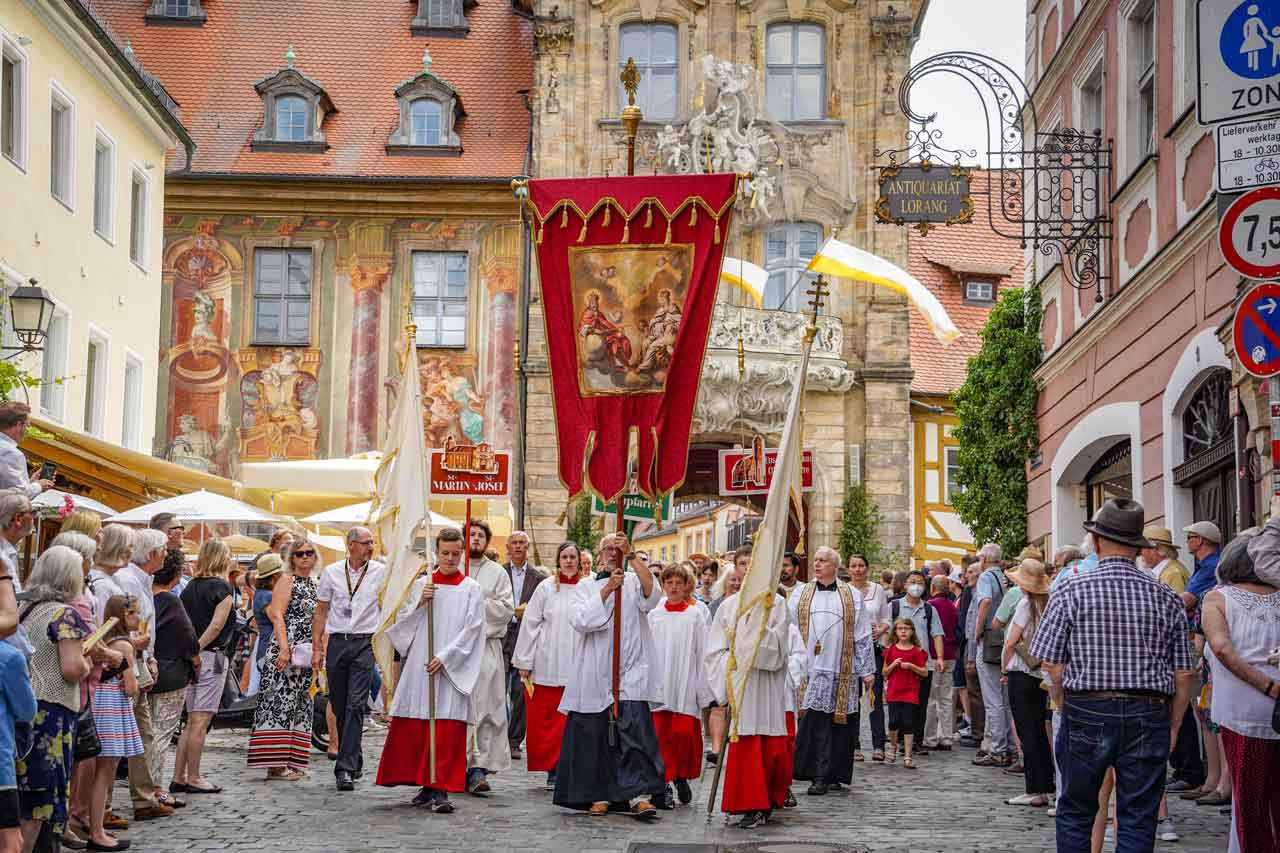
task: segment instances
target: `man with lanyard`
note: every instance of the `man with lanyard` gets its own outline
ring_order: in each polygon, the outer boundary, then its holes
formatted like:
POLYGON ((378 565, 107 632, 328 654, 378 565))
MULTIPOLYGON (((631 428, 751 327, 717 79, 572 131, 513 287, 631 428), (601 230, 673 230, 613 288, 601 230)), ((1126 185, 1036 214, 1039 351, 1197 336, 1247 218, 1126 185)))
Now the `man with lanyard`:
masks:
POLYGON ((1136 565, 1137 552, 1151 545, 1143 535, 1144 509, 1137 501, 1114 498, 1106 502, 1092 521, 1084 523, 1099 559, 1098 568, 1086 576, 1069 576, 1052 595, 1029 649, 1051 678, 1050 695, 1063 711, 1054 751, 1062 776, 1056 816, 1058 851, 1088 850, 1101 787, 1108 769, 1114 767, 1117 804, 1117 850, 1153 850, 1169 752, 1190 699, 1193 673, 1186 614, 1177 594, 1136 565))
POLYGON ((361 738, 375 666, 371 640, 379 622, 378 591, 382 584, 385 565, 370 559, 374 549, 373 534, 365 527, 353 527, 347 534, 348 558, 325 567, 316 590, 317 603, 313 621, 313 668, 326 667, 330 704, 336 716, 339 747, 335 768, 336 785, 339 791, 351 791, 362 774, 363 761, 361 738))

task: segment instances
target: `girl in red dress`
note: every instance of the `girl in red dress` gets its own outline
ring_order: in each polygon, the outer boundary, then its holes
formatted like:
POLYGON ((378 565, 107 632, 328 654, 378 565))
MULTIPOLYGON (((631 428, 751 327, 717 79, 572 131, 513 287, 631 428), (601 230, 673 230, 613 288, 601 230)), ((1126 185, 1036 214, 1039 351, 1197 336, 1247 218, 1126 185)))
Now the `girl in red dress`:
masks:
POLYGON ((921 712, 918 706, 920 681, 926 676, 927 655, 921 647, 914 624, 909 618, 900 618, 894 623, 893 630, 896 641, 884 651, 885 700, 889 710, 889 750, 885 763, 895 763, 898 746, 898 733, 902 731, 904 746, 904 768, 915 769, 912 753, 916 714, 921 712))

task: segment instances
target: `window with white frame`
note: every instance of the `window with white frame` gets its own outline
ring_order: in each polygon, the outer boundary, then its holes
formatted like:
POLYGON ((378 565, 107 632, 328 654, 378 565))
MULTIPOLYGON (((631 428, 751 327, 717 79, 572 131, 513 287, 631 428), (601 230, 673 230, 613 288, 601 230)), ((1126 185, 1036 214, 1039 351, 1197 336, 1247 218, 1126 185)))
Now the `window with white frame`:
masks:
POLYGON ((108 343, 105 337, 91 331, 87 348, 85 376, 85 395, 83 417, 83 428, 86 433, 101 438, 104 434, 108 376, 107 371, 108 343))
POLYGON ((1181 16, 1177 23, 1181 28, 1182 35, 1180 49, 1175 51, 1181 64, 1180 73, 1181 99, 1176 112, 1180 113, 1195 103, 1197 83, 1196 78, 1196 64, 1195 57, 1197 32, 1196 13, 1197 0, 1181 0, 1182 8, 1174 14, 1181 16))
MULTIPOLYGON (((1090 135, 1100 132, 1101 138, 1106 140, 1104 86, 1104 76, 1105 54, 1103 58, 1080 85, 1077 94, 1079 101, 1079 129, 1090 135)), ((1106 200, 1101 198, 1103 188, 1099 183, 1099 174, 1087 170, 1083 176, 1084 184, 1082 188, 1082 210, 1087 217, 1094 218, 1106 200)))
POLYGON ((964 283, 964 298, 965 302, 990 303, 994 301, 995 291, 995 282, 991 280, 977 279, 966 279, 964 283))
POLYGON ((131 354, 127 354, 125 362, 123 398, 123 409, 121 439, 122 446, 135 450, 141 450, 141 438, 143 379, 143 367, 140 359, 131 354))
POLYGON ((424 347, 465 347, 467 326, 468 259, 466 253, 448 252, 414 251, 411 258, 412 280, 412 311, 417 329, 416 345, 424 347))
POLYGON ((1156 21, 1154 0, 1149 0, 1134 9, 1128 20, 1128 53, 1130 64, 1130 88, 1128 116, 1129 168, 1134 168, 1155 151, 1155 95, 1156 21))
POLYGON ((255 253, 254 306, 254 326, 253 341, 255 345, 307 345, 310 340, 310 326, 312 283, 312 254, 310 249, 280 249, 258 248, 255 253))
POLYGON ((93 220, 95 233, 109 241, 113 240, 114 178, 115 151, 112 142, 100 132, 95 140, 94 171, 93 220))
POLYGON ((410 109, 410 144, 416 146, 434 146, 442 144, 442 117, 443 113, 441 101, 426 98, 422 98, 412 102, 410 109))
POLYGON ((74 130, 74 107, 70 101, 55 90, 51 97, 50 154, 50 184, 52 196, 69 207, 73 206, 74 130))
POLYGON ((304 142, 307 138, 307 101, 299 96, 291 95, 277 98, 275 102, 275 140, 282 142, 304 142))
POLYGON ((959 448, 955 446, 948 446, 944 448, 945 464, 945 492, 945 503, 949 506, 954 506, 956 496, 965 491, 958 481, 959 463, 959 448))
POLYGON ((147 210, 149 195, 149 181, 141 171, 134 169, 131 174, 130 207, 130 258, 136 265, 145 266, 145 256, 147 244, 146 233, 148 219, 147 210))
POLYGON ((825 32, 822 26, 810 23, 773 24, 767 29, 766 50, 766 106, 770 116, 779 121, 795 121, 821 119, 825 117, 826 94, 825 53, 825 32))
POLYGON ((43 413, 59 421, 65 416, 65 378, 67 366, 69 327, 69 317, 64 310, 55 310, 50 321, 42 352, 40 398, 39 408, 43 413))
MULTIPOLYGON (((677 78, 677 27, 671 24, 661 23, 628 23, 620 28, 619 69, 624 68, 628 59, 634 59, 640 75, 640 83, 636 96, 637 103, 647 120, 665 120, 676 118, 678 97, 677 78)), ((620 103, 625 106, 629 101, 625 90, 620 89, 620 103)))
POLYGON ((25 167, 25 157, 27 126, 27 62, 25 56, 18 46, 7 39, 0 38, 0 154, 21 167, 25 167))
POLYGON ((804 298, 806 289, 801 279, 805 269, 817 250, 822 238, 822 228, 815 223, 794 222, 779 225, 769 229, 765 239, 765 268, 769 275, 764 296, 764 308, 793 311, 798 310, 804 298))

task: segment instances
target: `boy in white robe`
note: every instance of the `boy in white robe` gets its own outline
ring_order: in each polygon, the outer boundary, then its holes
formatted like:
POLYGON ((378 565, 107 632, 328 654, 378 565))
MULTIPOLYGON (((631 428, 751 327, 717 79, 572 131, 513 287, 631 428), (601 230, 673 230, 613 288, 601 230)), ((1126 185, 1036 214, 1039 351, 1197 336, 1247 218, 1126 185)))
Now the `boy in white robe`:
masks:
POLYGON ((390 711, 391 721, 378 770, 378 786, 418 785, 421 789, 412 804, 447 814, 454 810, 447 793, 466 790, 467 724, 471 714, 471 696, 480 673, 484 638, 484 597, 478 582, 461 574, 463 540, 459 531, 445 527, 437 533, 435 547, 438 564, 434 572, 415 581, 396 622, 387 634, 404 661, 390 711), (430 748, 430 725, 429 678, 435 683, 435 756, 433 781, 430 748), (434 632, 434 656, 430 656, 427 632, 427 609, 431 607, 434 632))
POLYGON ((510 578, 503 567, 485 556, 491 537, 489 525, 482 519, 472 518, 470 525, 469 541, 470 555, 469 576, 481 586, 484 597, 485 640, 482 649, 479 677, 472 698, 472 718, 468 733, 467 792, 483 795, 491 790, 486 776, 509 768, 511 758, 508 734, 506 658, 503 653, 503 641, 514 615, 514 595, 510 578))
POLYGON ((653 706, 653 719, 661 750, 666 782, 659 808, 674 808, 674 799, 670 787, 673 781, 680 802, 687 805, 693 797, 688 780, 699 776, 702 768, 702 741, 700 711, 712 701, 703 664, 709 620, 691 597, 694 582, 691 564, 679 563, 663 568, 660 579, 666 596, 663 602, 649 614, 649 623, 657 653, 656 664, 659 673, 661 701, 653 706))

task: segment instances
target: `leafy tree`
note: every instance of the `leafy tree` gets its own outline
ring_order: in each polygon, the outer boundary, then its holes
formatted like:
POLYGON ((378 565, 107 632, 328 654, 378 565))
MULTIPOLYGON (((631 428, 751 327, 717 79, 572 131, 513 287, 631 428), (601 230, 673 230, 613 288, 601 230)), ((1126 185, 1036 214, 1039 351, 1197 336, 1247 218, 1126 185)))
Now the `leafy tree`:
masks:
POLYGON ((601 534, 591 513, 592 498, 585 494, 572 504, 567 513, 566 540, 574 542, 582 549, 588 550, 595 554, 601 534))
POLYGON ((859 484, 848 488, 843 502, 841 523, 837 547, 843 558, 847 560, 850 554, 860 553, 866 556, 869 566, 881 562, 882 546, 879 531, 881 520, 880 511, 869 495, 865 485, 859 484))
POLYGON ((979 353, 969 360, 966 381, 953 397, 960 423, 954 434, 959 443, 957 482, 963 489, 954 499, 955 508, 978 542, 999 542, 1007 553, 1015 553, 1025 544, 1027 533, 1027 492, 1026 465, 1039 445, 1036 412, 1038 389, 1033 375, 1041 360, 1039 290, 1016 288, 1005 291, 990 314, 981 333, 982 343, 979 353))

